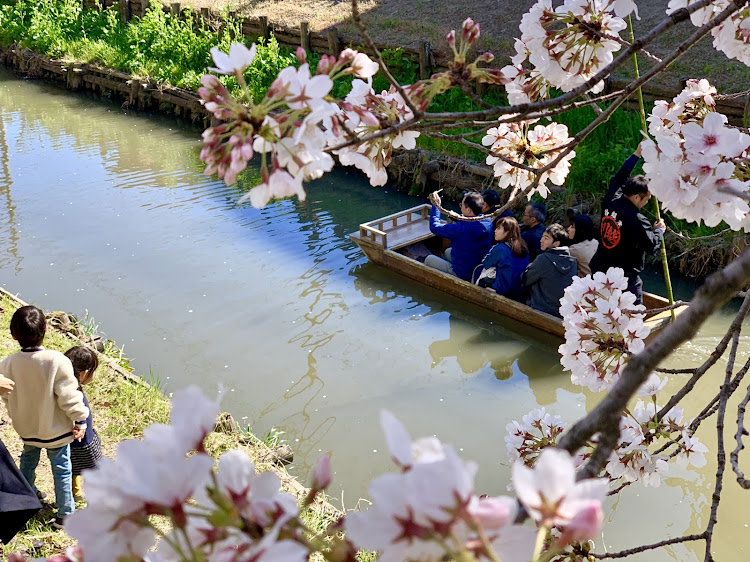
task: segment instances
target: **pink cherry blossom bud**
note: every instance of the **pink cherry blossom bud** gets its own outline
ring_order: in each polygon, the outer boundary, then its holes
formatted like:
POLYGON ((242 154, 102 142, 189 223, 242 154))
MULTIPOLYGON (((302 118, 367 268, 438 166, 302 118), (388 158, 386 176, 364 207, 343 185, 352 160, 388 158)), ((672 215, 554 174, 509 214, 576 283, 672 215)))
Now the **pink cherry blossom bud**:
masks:
POLYGON ((495 57, 492 53, 488 52, 483 52, 485 53, 480 54, 478 58, 477 57, 477 62, 485 63, 489 63, 493 61, 495 57))
POLYGON ((322 56, 318 64, 317 69, 317 74, 328 74, 332 66, 328 57, 326 56, 322 56))
POLYGON ((331 468, 331 462, 330 455, 326 454, 321 457, 313 471, 313 477, 312 488, 316 490, 325 490, 330 485, 332 477, 331 468))
POLYGON ((496 530, 508 524, 515 516, 517 508, 516 501, 508 497, 485 497, 471 502, 467 510, 481 526, 487 530, 496 530))
POLYGON ((474 26, 474 20, 470 18, 466 18, 461 28, 461 39, 465 41, 467 40, 471 31, 474 26))
POLYGON ((211 101, 207 101, 204 106, 207 111, 211 112, 215 112, 219 109, 219 105, 216 103, 211 101))
POLYGON ((300 64, 305 64, 307 61, 307 57, 305 49, 304 49, 300 46, 301 47, 297 47, 295 54, 300 64))
POLYGON ((567 524, 557 542, 559 546, 569 545, 573 542, 582 542, 590 540, 599 533, 603 522, 603 514, 600 501, 596 500, 592 500, 583 508, 577 512, 568 525, 567 524))
POLYGON ((231 135, 228 141, 228 144, 232 146, 239 144, 242 140, 238 135, 234 134, 232 135, 231 135))
POLYGON ((208 74, 206 74, 201 77, 201 84, 205 87, 211 89, 215 89, 221 86, 220 82, 216 76, 208 74))
POLYGON ((9 561, 7 562, 24 562, 27 560, 26 559, 21 553, 17 552, 11 552, 8 556, 7 560, 9 561))
POLYGON ((479 24, 475 24, 468 33, 466 40, 468 44, 472 44, 476 42, 479 38, 480 34, 480 29, 479 24))
POLYGON ((455 46, 455 40, 456 34, 455 30, 451 30, 446 36, 446 40, 448 44, 451 48, 455 46))
POLYGON ((75 545, 70 547, 66 550, 66 554, 69 559, 73 562, 83 562, 83 549, 79 545, 75 545))

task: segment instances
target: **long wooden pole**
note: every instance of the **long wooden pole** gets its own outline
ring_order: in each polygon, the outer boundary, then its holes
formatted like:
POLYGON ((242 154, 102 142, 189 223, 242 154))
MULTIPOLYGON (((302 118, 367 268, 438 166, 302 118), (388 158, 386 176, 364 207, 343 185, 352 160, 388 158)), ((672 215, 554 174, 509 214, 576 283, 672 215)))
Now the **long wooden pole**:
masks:
MULTIPOLYGON (((667 295, 670 305, 674 304, 674 300, 670 274, 665 245, 664 237, 662 237, 660 248, 660 254, 666 286, 667 295)), ((644 134, 648 134, 648 130, 641 87, 637 87, 637 96, 641 119, 641 124, 644 134)), ((630 42, 635 42, 631 16, 627 15, 627 20, 630 42)), ((636 51, 632 55, 634 71, 636 80, 640 77, 636 51)), ((661 216, 659 203, 656 197, 653 198, 655 214, 657 221, 661 220, 661 216)), ((673 322, 675 318, 675 312, 673 309, 671 312, 673 322)))

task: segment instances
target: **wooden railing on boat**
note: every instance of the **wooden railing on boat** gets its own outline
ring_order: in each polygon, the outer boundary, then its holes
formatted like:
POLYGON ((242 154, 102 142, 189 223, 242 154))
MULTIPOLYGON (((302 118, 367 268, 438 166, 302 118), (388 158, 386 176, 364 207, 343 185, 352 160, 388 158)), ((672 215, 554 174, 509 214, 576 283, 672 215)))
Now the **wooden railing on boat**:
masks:
POLYGON ((366 223, 361 224, 359 230, 360 238, 393 250, 421 241, 433 236, 429 228, 429 219, 431 205, 426 204, 403 211, 366 223))

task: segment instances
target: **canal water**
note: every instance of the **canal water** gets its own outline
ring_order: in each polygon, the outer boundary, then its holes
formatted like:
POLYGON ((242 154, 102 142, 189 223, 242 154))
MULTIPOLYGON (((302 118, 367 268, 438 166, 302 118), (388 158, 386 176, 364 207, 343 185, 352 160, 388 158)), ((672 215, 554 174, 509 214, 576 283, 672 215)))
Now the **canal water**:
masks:
MULTIPOLYGON (((92 315, 105 335, 122 345, 138 374, 158 381, 167 392, 195 383, 211 394, 224 387, 223 408, 258 435, 280 430, 295 452, 292 470, 304 482, 321 453, 331 453, 336 474, 331 492, 335 505, 351 508, 367 495, 368 480, 390 469, 390 459, 377 420, 383 407, 395 412, 414 436, 435 435, 481 465, 476 488, 490 494, 505 493, 510 472, 503 439, 507 423, 542 405, 572 423, 600 398, 573 385, 558 363, 557 341, 370 264, 347 236, 358 224, 423 202, 383 188, 371 188, 352 170, 340 170, 309 186, 307 201, 282 201, 259 211, 236 203, 246 187, 230 187, 203 175, 199 160, 200 130, 165 118, 127 112, 116 104, 71 94, 47 84, 20 80, 0 69, 0 285, 42 308, 92 315)), ((704 529, 716 465, 711 460, 704 469, 673 470, 659 489, 633 486, 609 501, 605 530, 597 542, 612 550, 704 529)), ((750 539, 748 498, 728 477, 720 513, 716 558, 723 561, 746 560, 750 539)), ((669 366, 702 361, 726 328, 732 311, 731 305, 707 325, 669 366)), ((636 560, 703 560, 702 545, 686 544, 632 558, 636 560)), ((719 367, 685 405, 697 413, 699 398, 716 392, 722 373, 719 367)), ((715 431, 708 422, 698 435, 715 451, 715 431)), ((659 277, 647 279, 658 292, 659 277)), ((742 361, 748 355, 743 336, 742 361)))

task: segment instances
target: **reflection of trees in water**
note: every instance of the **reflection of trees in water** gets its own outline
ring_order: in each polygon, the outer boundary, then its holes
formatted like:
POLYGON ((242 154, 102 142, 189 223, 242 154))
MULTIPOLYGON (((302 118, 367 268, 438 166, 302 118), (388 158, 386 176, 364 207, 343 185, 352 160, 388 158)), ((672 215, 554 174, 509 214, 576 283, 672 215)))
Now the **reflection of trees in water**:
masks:
POLYGON ((198 171, 202 169, 198 156, 200 147, 200 129, 165 117, 124 111, 117 105, 94 99, 84 93, 70 93, 50 84, 30 83, 2 75, 0 79, 5 86, 0 91, 0 108, 13 112, 13 117, 18 120, 17 128, 25 132, 18 140, 19 145, 30 148, 46 136, 57 146, 69 146, 80 151, 96 146, 106 168, 117 168, 118 173, 138 173, 145 169, 152 171, 148 183, 166 187, 178 185, 181 181, 171 172, 188 168, 198 171), (188 136, 193 137, 195 142, 187 142, 188 136))
POLYGON ((6 124, 10 116, 0 107, 0 171, 2 175, 0 178, 0 191, 4 203, 4 207, 8 232, 8 243, 4 245, 8 253, 14 259, 16 272, 20 271, 20 266, 22 259, 18 252, 18 246, 19 238, 16 226, 15 205, 11 196, 12 179, 10 165, 10 155, 6 132, 6 124))
POLYGON ((271 403, 259 413, 261 419, 277 409, 284 403, 288 403, 295 399, 303 401, 302 406, 295 413, 284 418, 279 425, 285 428, 293 428, 299 443, 295 443, 296 463, 302 474, 312 468, 319 455, 314 450, 334 425, 337 417, 330 415, 319 420, 314 414, 313 402, 321 395, 326 382, 318 376, 316 353, 326 347, 341 331, 331 332, 327 331, 324 325, 336 310, 345 311, 347 308, 340 293, 325 292, 329 271, 319 270, 314 266, 299 278, 302 288, 297 302, 311 301, 307 311, 303 316, 304 321, 302 329, 289 340, 289 344, 298 344, 302 349, 307 351, 307 371, 289 387, 280 400, 271 403))

